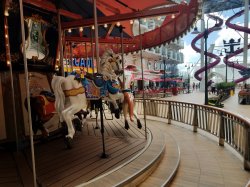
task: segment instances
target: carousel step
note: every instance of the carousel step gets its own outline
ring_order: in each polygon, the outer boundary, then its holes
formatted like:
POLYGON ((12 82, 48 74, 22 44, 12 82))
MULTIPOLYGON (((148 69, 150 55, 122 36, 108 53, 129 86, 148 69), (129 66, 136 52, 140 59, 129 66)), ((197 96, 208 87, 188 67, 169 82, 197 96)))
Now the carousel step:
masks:
POLYGON ((168 186, 175 175, 178 169, 178 167, 180 163, 180 151, 179 147, 176 142, 172 136, 166 133, 165 136, 165 141, 167 142, 165 146, 165 152, 162 159, 159 164, 158 166, 152 174, 144 181, 138 186, 142 187, 163 186, 168 186))
MULTIPOLYGON (((113 170, 106 174, 86 183, 82 184, 84 186, 91 186, 95 187, 100 186, 104 187, 107 186, 136 186, 140 184, 151 175, 156 168, 163 157, 166 145, 164 135, 159 129, 155 128, 151 128, 147 133, 147 139, 148 143, 144 150, 138 155, 129 162, 113 170)), ((151 127, 154 125, 150 124, 151 127)), ((152 123, 156 122, 150 121, 152 123)))

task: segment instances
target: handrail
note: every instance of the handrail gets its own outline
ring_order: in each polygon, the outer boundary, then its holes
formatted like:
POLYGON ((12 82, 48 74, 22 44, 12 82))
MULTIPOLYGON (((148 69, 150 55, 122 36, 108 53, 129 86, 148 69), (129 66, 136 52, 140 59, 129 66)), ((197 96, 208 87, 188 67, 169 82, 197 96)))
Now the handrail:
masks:
MULTIPOLYGON (((201 129, 213 135, 218 137, 220 146, 224 146, 224 141, 234 149, 243 157, 244 161, 243 165, 245 170, 250 170, 250 122, 244 118, 236 114, 230 112, 223 109, 210 106, 201 105, 192 103, 181 102, 177 101, 171 101, 156 99, 145 99, 146 105, 145 109, 146 115, 149 115, 167 119, 169 124, 171 124, 171 120, 177 121, 188 125, 193 126, 193 131, 197 133, 197 128, 201 129)), ((144 111, 142 106, 143 100, 141 99, 136 99, 137 106, 137 110, 138 114, 142 115, 144 111)))

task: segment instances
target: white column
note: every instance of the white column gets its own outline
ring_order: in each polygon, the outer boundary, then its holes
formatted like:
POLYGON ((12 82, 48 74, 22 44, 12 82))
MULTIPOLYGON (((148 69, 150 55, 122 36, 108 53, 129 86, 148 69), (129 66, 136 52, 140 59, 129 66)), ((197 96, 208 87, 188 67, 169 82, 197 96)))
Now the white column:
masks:
MULTIPOLYGON (((244 34, 244 42, 243 57, 243 63, 245 67, 247 67, 248 55, 248 35, 245 31, 244 34)), ((248 9, 249 4, 249 0, 245 0, 245 5, 244 20, 244 27, 248 28, 249 16, 249 7, 248 9)), ((246 82, 245 80, 244 83, 246 82)))

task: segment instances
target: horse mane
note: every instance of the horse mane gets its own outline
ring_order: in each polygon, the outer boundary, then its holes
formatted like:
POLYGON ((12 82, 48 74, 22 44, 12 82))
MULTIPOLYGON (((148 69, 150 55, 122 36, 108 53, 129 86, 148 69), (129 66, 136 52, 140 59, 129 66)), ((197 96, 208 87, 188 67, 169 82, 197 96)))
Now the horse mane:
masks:
POLYGON ((102 56, 101 59, 100 63, 101 65, 100 70, 101 68, 101 74, 103 74, 104 78, 105 79, 109 80, 110 79, 116 79, 117 77, 118 76, 114 73, 111 63, 109 62, 110 58, 113 62, 117 60, 117 56, 113 51, 112 49, 109 49, 105 51, 102 56))

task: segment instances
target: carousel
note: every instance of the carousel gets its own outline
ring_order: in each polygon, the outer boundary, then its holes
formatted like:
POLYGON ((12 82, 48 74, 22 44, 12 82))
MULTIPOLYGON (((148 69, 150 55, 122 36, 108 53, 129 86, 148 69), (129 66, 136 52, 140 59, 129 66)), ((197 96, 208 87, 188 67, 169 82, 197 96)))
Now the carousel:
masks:
POLYGON ((63 186, 92 185, 112 186, 129 184, 133 182, 140 183, 141 168, 139 166, 134 173, 130 173, 127 167, 137 159, 155 146, 161 141, 152 140, 152 135, 155 130, 147 128, 146 114, 138 117, 136 104, 125 76, 124 54, 133 53, 141 53, 141 78, 144 80, 142 58, 142 50, 156 46, 163 45, 181 37, 192 27, 200 13, 200 5, 198 0, 192 0, 188 3, 184 1, 158 0, 152 1, 102 0, 74 0, 70 1, 64 0, 3 0, 0 5, 0 36, 1 40, 0 57, 0 160, 0 186, 63 186), (142 33, 140 24, 142 19, 159 16, 164 17, 163 25, 151 31, 142 33), (139 35, 134 36, 132 31, 135 27, 136 22, 139 35), (118 177, 114 175, 123 171, 124 174, 118 177))

